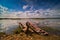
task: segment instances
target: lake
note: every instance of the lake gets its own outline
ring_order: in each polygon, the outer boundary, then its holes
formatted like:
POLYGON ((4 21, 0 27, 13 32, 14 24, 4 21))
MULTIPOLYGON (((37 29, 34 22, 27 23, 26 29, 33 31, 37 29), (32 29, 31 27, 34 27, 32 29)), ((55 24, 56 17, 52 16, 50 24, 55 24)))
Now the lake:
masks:
POLYGON ((0 20, 0 32, 4 32, 8 33, 13 32, 11 31, 18 27, 18 23, 21 22, 23 23, 21 24, 24 24, 28 21, 33 21, 31 22, 36 23, 40 28, 40 26, 43 27, 47 26, 50 27, 55 28, 60 30, 60 19, 30 19, 26 18, 28 19, 20 19, 16 20, 18 19, 14 20, 13 19, 9 19, 5 20, 7 19, 0 20))

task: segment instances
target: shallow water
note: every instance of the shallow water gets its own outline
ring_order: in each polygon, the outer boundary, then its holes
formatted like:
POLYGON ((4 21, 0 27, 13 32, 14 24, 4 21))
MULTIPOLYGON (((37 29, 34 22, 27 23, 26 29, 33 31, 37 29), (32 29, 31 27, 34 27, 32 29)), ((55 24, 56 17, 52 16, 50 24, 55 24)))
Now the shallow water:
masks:
POLYGON ((27 21, 31 21, 35 23, 39 26, 45 27, 46 26, 54 28, 56 28, 60 29, 60 19, 24 19, 16 20, 12 20, 8 19, 10 20, 0 20, 0 30, 1 28, 0 32, 6 31, 4 32, 8 33, 13 32, 11 31, 18 27, 18 23, 21 22, 23 23, 21 24, 25 24, 27 21))

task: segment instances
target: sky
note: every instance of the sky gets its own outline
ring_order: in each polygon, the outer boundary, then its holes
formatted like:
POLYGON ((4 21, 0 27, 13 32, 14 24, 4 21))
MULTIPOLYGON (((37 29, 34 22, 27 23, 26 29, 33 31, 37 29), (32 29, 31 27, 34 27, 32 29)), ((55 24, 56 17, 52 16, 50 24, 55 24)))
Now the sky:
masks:
POLYGON ((0 18, 60 18, 60 0, 0 0, 0 18))

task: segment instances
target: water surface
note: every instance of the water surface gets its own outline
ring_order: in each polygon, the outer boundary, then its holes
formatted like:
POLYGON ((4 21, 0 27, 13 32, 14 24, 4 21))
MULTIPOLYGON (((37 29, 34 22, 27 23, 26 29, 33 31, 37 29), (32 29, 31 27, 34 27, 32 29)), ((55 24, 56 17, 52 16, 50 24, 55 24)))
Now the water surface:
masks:
POLYGON ((0 20, 0 32, 6 31, 4 32, 8 33, 13 32, 11 31, 18 27, 18 23, 21 22, 23 23, 21 24, 25 24, 27 21, 31 21, 35 23, 40 27, 40 26, 45 27, 46 26, 58 29, 60 29, 60 19, 22 19, 16 20, 9 19, 5 20, 0 20))

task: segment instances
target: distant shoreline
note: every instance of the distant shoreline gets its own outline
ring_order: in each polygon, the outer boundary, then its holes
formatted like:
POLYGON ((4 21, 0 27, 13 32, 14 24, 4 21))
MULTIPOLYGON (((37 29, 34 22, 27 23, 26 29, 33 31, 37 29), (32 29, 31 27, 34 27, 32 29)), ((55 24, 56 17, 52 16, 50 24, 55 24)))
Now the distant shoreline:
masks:
POLYGON ((8 20, 6 19, 16 20, 27 19, 60 19, 60 18, 0 18, 0 20, 8 20))

